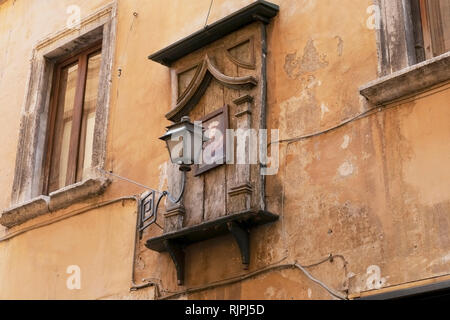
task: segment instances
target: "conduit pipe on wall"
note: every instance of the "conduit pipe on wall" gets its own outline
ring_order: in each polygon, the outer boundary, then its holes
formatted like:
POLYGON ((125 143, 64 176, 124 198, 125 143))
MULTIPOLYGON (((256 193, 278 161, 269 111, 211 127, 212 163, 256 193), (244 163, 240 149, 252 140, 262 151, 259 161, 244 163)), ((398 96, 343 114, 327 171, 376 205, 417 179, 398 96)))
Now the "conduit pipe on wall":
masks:
MULTIPOLYGON (((260 129, 267 129, 267 50, 267 28, 265 23, 261 21, 261 40, 262 52, 261 75, 262 80, 261 87, 261 118, 260 129)), ((262 210, 266 210, 266 206, 265 187, 266 179, 264 174, 260 174, 260 182, 261 186, 260 190, 261 194, 260 195, 261 203, 260 205, 262 210)))
POLYGON ((276 141, 272 141, 267 145, 286 143, 290 144, 331 132, 340 128, 355 121, 360 120, 379 113, 394 108, 398 107, 402 105, 410 102, 428 97, 450 89, 447 85, 449 85, 450 81, 448 81, 430 89, 431 93, 424 93, 417 96, 413 96, 409 97, 393 102, 391 102, 385 105, 377 105, 370 108, 365 111, 358 114, 333 126, 326 129, 295 137, 289 138, 284 139, 276 141))

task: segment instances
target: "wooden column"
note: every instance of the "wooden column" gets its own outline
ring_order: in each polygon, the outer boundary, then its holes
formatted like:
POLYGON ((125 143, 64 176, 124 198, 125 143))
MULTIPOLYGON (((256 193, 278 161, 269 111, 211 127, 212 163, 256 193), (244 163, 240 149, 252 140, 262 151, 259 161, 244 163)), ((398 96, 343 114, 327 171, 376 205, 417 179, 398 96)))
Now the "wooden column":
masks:
MULTIPOLYGON (((231 199, 231 205, 230 212, 240 212, 251 209, 251 207, 253 187, 251 183, 251 170, 250 157, 251 138, 250 134, 248 139, 245 143, 246 160, 249 163, 243 164, 236 164, 234 180, 229 189, 228 193, 231 199)), ((249 95, 245 95, 233 101, 237 107, 237 111, 235 115, 237 122, 237 129, 248 130, 252 129, 252 120, 253 98, 249 95)), ((237 145, 244 142, 237 142, 237 145)), ((235 159, 238 157, 235 154, 235 159)))

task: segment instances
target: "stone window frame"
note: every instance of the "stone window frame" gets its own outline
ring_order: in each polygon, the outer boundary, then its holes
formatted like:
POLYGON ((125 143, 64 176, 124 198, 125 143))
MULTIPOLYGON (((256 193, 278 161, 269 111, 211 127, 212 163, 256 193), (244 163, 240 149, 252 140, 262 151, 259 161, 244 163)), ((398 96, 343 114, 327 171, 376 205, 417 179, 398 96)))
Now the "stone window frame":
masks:
POLYGON ((376 34, 378 57, 378 79, 361 86, 359 90, 361 95, 374 105, 381 106, 389 104, 393 102, 428 90, 433 87, 443 84, 450 80, 450 51, 439 56, 417 63, 421 60, 416 50, 416 39, 413 20, 413 6, 411 0, 374 0, 374 5, 380 9, 380 24, 376 34))
POLYGON ((1 214, 0 223, 9 227, 21 223, 38 215, 69 206, 73 203, 103 192, 109 181, 100 174, 98 169, 103 169, 105 165, 108 121, 112 71, 115 45, 117 2, 114 1, 81 20, 78 28, 66 28, 39 41, 33 49, 25 101, 22 111, 13 185, 11 199, 12 207, 1 214), (100 73, 100 80, 94 134, 92 166, 87 179, 81 182, 63 188, 48 195, 43 195, 43 173, 51 90, 55 60, 102 39, 102 59, 100 73), (26 212, 26 217, 19 218, 14 216, 26 212))
POLYGON ((377 29, 378 65, 379 76, 385 76, 416 64, 417 62, 415 47, 414 27, 411 8, 411 0, 374 0, 375 5, 380 9, 380 22, 379 29, 377 29))

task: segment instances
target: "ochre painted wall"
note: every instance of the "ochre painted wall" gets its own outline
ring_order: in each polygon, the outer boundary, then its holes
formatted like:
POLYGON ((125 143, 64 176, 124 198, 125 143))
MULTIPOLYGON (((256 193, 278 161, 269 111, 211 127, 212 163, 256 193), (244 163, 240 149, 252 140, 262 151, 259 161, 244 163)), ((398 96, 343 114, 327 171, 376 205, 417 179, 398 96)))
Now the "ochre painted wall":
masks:
MULTIPOLYGON (((135 200, 124 200, 93 210, 66 218, 54 223, 22 233, 12 239, 0 242, 0 299, 94 299, 105 298, 124 292, 130 286, 132 265, 134 248, 137 205, 135 200), (67 280, 79 275, 80 289, 70 290, 71 286, 67 286, 67 280), (78 266, 80 273, 74 273, 70 266, 78 266)), ((72 215, 73 209, 64 214, 72 215)))
MULTIPOLYGON (((251 238, 251 272, 272 264, 298 262, 304 265, 314 264, 333 254, 343 256, 308 269, 314 276, 337 290, 348 290, 351 295, 370 290, 371 270, 380 270, 380 286, 387 287, 449 274, 450 268, 450 217, 450 173, 448 166, 450 159, 450 85, 446 85, 385 108, 378 113, 316 137, 280 145, 280 168, 277 175, 268 177, 266 195, 269 210, 280 215, 280 222, 258 228, 251 238)), ((358 88, 377 77, 376 31, 367 27, 369 0, 275 0, 281 11, 268 27, 268 127, 280 130, 280 138, 287 139, 325 130, 370 108, 359 94, 358 88)), ((204 27, 210 0, 118 0, 118 22, 111 94, 107 152, 107 169, 161 190, 167 186, 167 152, 158 138, 168 123, 163 116, 170 109, 170 69, 147 60, 148 55, 204 27)), ((153 287, 130 293, 135 235, 136 209, 132 200, 118 203, 21 234, 0 244, 0 298, 125 298, 148 299, 153 297, 153 287), (65 286, 67 265, 78 264, 82 269, 82 291, 69 291, 65 286)), ((10 204, 21 112, 25 96, 32 49, 38 40, 63 28, 67 19, 66 7, 74 2, 81 7, 83 18, 109 2, 105 1, 6 0, 0 7, 0 132, 4 137, 0 154, 0 208, 7 208, 10 204)), ((238 249, 228 236, 190 246, 187 250, 186 287, 178 287, 172 262, 166 254, 158 254, 145 249, 143 244, 146 239, 161 232, 157 227, 147 230, 137 248, 135 281, 140 284, 143 278, 156 278, 163 289, 173 292, 204 285, 243 274, 238 249)), ((270 272, 238 283, 192 294, 188 298, 221 299, 261 299, 330 299, 329 294, 310 281, 297 269, 270 272)), ((141 188, 115 180, 103 196, 71 207, 63 211, 28 222, 20 228, 31 227, 88 205, 143 192, 141 188)), ((250 3, 249 0, 215 0, 209 19, 211 23, 250 3)))

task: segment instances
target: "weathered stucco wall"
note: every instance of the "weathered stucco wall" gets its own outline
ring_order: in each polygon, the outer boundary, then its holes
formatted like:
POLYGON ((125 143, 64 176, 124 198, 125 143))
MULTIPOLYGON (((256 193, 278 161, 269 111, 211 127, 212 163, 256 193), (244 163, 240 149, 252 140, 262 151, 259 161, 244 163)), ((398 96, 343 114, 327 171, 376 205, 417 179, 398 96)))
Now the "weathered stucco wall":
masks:
MULTIPOLYGON (((77 215, 73 215, 73 209, 63 214, 59 213, 60 221, 23 233, 11 239, 0 242, 0 299, 93 299, 106 298, 124 292, 130 284, 134 245, 137 207, 135 200, 123 200, 106 206, 77 215), (72 284, 71 277, 79 275, 80 288, 72 290, 67 285, 68 280, 72 284), (75 274, 70 266, 78 266, 80 271, 75 274)), ((50 219, 44 219, 33 224, 46 223, 50 219)))
MULTIPOLYGON (((322 261, 331 254, 341 256, 308 269, 314 276, 337 290, 348 290, 351 295, 373 288, 372 280, 385 287, 449 274, 450 268, 449 210, 450 206, 450 125, 450 86, 446 85, 385 108, 379 112, 324 134, 294 142, 280 144, 280 169, 278 175, 267 178, 267 195, 268 210, 281 215, 280 222, 259 228, 252 235, 250 272, 279 262, 309 265, 322 261), (370 273, 380 269, 379 278, 370 273)), ((327 129, 370 108, 359 94, 358 87, 377 78, 378 61, 375 31, 367 27, 369 0, 277 0, 281 11, 268 27, 268 127, 280 130, 280 139, 292 139, 327 129)), ((116 51, 113 70, 106 169, 162 190, 167 184, 167 152, 158 138, 168 123, 163 116, 169 111, 171 91, 169 69, 147 60, 148 55, 204 26, 210 0, 185 1, 181 0, 165 1, 119 0, 116 51)), ((0 243, 0 298, 152 298, 151 287, 129 294, 134 245, 135 207, 128 202, 125 206, 116 204, 30 231, 0 243), (79 263, 84 278, 82 291, 67 291, 65 267, 79 263)), ((0 4, 0 129, 4 138, 0 154, 0 208, 9 207, 19 130, 21 109, 24 103, 32 49, 36 42, 48 35, 64 28, 68 15, 65 8, 75 1, 10 0, 0 4)), ((174 292, 245 274, 241 268, 238 248, 230 239, 220 238, 190 246, 187 250, 186 287, 177 287, 174 267, 167 254, 158 254, 145 249, 143 244, 146 239, 161 232, 156 226, 145 232, 136 261, 136 283, 145 278, 157 278, 161 289, 174 292)), ((329 295, 297 270, 284 270, 266 273, 244 281, 192 294, 189 298, 221 299, 262 298, 329 299, 329 295)), ((116 180, 101 197, 29 222, 20 228, 29 227, 91 204, 145 191, 138 187, 116 180)), ((211 23, 250 3, 250 0, 215 0, 209 19, 211 23)), ((82 18, 109 2, 77 0, 82 18)))

